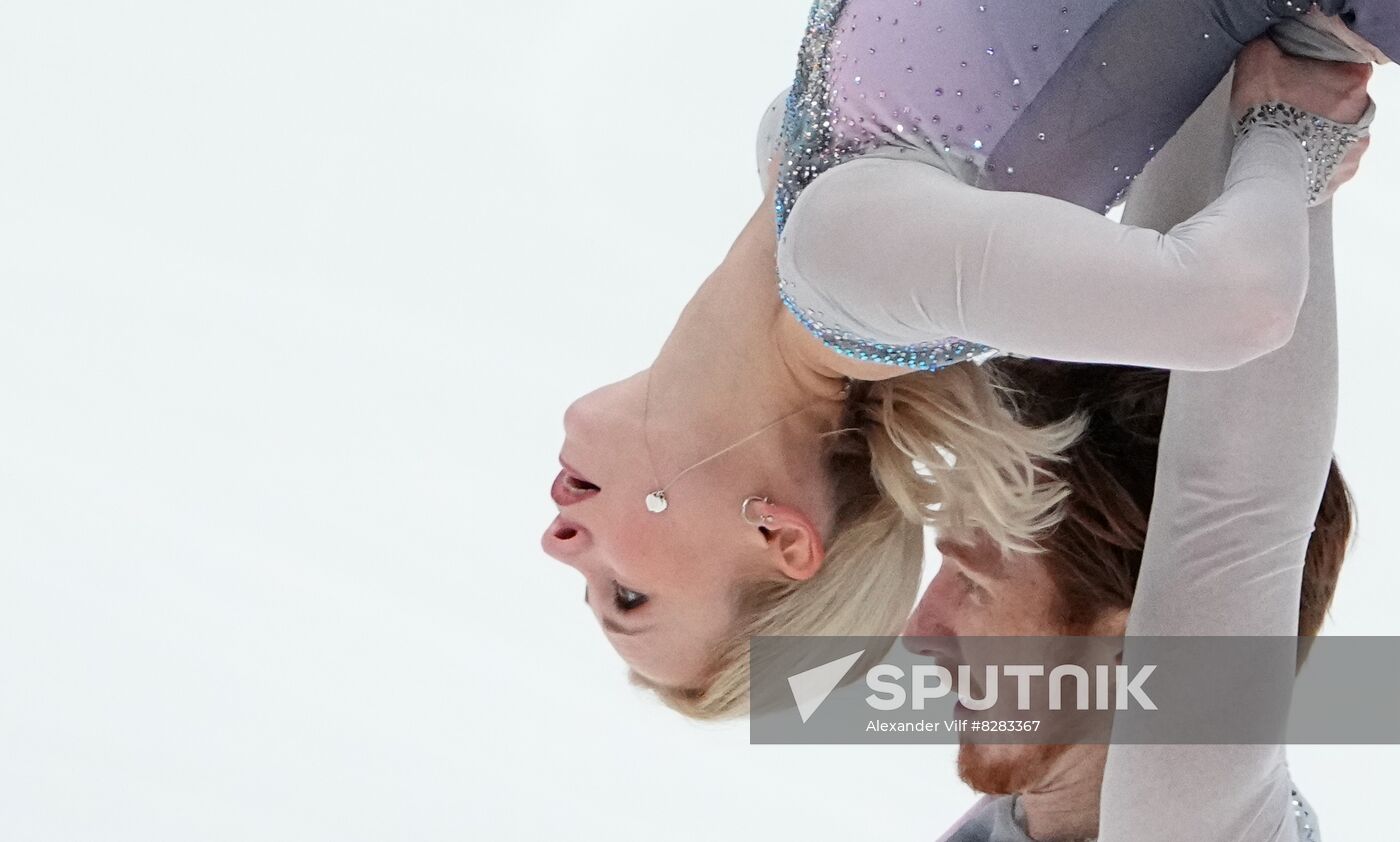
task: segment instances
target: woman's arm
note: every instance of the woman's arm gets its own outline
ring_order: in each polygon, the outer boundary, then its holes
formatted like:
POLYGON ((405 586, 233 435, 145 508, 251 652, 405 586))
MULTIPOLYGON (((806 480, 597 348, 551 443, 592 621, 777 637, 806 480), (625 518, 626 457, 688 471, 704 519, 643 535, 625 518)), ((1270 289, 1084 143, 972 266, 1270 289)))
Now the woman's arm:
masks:
MULTIPOLYGON (((1230 368, 1276 349, 1290 337, 1306 284, 1306 196, 1328 169, 1328 144, 1343 147, 1343 139, 1316 137, 1314 120, 1267 120, 1237 142, 1221 193, 1207 207, 1164 232, 1119 224, 1068 203, 1033 194, 989 191, 968 186, 904 147, 885 148, 825 172, 802 192, 786 224, 779 250, 779 269, 790 297, 817 320, 873 342, 904 345, 956 337, 1019 354, 1074 361, 1136 364, 1190 371, 1230 368)), ((1233 109, 1283 98, 1319 113, 1356 116, 1365 111, 1368 67, 1292 59, 1263 39, 1244 51, 1233 109)))
POLYGON ((989 191, 965 185, 936 167, 915 161, 868 157, 840 165, 816 179, 798 199, 779 245, 779 271, 794 301, 863 338, 890 344, 912 344, 954 336, 1014 353, 1069 361, 1119 363, 1178 369, 1227 369, 1279 347, 1290 336, 1306 283, 1305 155, 1299 143, 1282 129, 1266 129, 1244 139, 1236 149, 1223 194, 1206 209, 1166 233, 1119 224, 1072 204, 1032 194, 989 191))
MULTIPOLYGON (((1305 553, 1329 469, 1334 437, 1337 391, 1337 348, 1330 204, 1309 212, 1309 284, 1293 337, 1283 348, 1233 370, 1216 373, 1173 372, 1162 433, 1153 509, 1128 633, 1140 636, 1207 635, 1291 636, 1297 634, 1300 588, 1305 553)), ((1247 841, 1297 838, 1283 746, 1164 746, 1114 745, 1109 748, 1101 808, 1101 839, 1143 842, 1201 838, 1247 841)), ((1137 186, 1124 218, 1150 225, 1168 226, 1199 208, 1218 187, 1229 138, 1222 98, 1217 96, 1203 107, 1137 186)), ((1296 665, 1290 656, 1270 666, 1285 687, 1296 665)))

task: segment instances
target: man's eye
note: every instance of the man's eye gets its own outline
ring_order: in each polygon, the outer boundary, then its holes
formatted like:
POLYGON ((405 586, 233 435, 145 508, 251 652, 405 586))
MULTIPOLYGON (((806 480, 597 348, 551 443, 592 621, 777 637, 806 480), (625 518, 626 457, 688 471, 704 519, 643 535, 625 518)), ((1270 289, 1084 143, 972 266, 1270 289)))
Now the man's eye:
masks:
POLYGON ((987 596, 987 591, 964 572, 959 571, 957 575, 959 580, 964 586, 966 590, 979 599, 987 596))
POLYGON ((647 595, 631 590, 615 583, 614 601, 617 608, 624 612, 632 610, 639 607, 648 601, 647 595))

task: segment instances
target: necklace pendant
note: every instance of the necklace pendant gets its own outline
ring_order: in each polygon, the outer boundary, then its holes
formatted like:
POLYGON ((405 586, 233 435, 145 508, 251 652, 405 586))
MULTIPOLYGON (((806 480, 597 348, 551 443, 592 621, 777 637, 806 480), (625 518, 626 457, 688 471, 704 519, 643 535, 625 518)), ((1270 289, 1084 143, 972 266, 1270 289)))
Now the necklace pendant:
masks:
POLYGON ((646 508, 652 513, 663 513, 668 507, 668 503, 664 491, 656 491, 647 495, 646 500, 646 508))

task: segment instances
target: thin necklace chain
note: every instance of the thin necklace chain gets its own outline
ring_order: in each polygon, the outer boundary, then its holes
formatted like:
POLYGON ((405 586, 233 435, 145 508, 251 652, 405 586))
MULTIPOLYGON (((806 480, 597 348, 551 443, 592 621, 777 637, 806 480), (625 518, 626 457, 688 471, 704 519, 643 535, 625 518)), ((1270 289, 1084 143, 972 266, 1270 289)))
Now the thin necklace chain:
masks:
MULTIPOLYGON (((818 399, 781 417, 717 452, 699 461, 684 469, 669 482, 649 494, 647 498, 648 509, 656 514, 666 510, 667 504, 665 494, 672 486, 689 473, 745 444, 782 423, 799 414, 806 411, 819 403, 818 399)), ((656 471, 649 438, 649 416, 651 401, 652 372, 649 368, 647 373, 642 434, 649 464, 656 484, 660 484, 656 471)))

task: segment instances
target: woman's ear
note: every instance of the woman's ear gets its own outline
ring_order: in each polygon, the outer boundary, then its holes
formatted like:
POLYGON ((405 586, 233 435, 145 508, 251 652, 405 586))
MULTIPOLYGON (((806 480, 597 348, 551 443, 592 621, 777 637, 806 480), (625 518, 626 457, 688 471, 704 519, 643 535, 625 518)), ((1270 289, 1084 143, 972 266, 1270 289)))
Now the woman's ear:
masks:
POLYGON ((746 510, 753 521, 762 525, 752 527, 762 535, 767 547, 768 558, 773 568, 784 578, 795 581, 807 581, 818 573, 824 561, 825 553, 824 541, 819 529, 805 513, 794 507, 755 500, 746 510))

